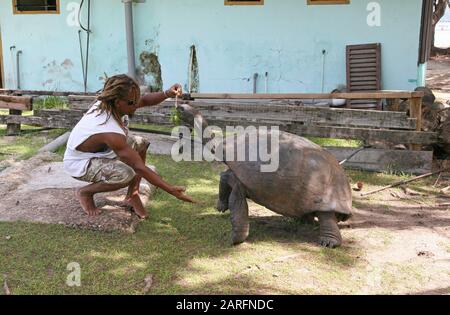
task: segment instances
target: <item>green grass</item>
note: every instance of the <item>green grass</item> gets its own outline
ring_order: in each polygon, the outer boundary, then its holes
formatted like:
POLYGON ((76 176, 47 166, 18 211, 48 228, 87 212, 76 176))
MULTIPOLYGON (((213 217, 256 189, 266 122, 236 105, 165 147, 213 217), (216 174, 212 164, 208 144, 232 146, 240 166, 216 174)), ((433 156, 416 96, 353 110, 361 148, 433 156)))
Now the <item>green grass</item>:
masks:
POLYGON ((356 140, 335 139, 323 138, 310 137, 306 137, 306 138, 315 143, 323 147, 345 147, 354 148, 361 147, 362 145, 362 141, 356 140))
POLYGON ((47 97, 35 100, 33 104, 33 109, 67 109, 68 107, 68 101, 63 98, 55 96, 47 96, 47 97))
POLYGON ((24 223, 0 223, 0 275, 7 274, 8 284, 14 294, 142 294, 143 280, 148 274, 154 275, 155 283, 150 294, 212 294, 249 294, 266 293, 295 294, 320 292, 329 293, 326 283, 332 280, 346 286, 351 284, 348 279, 353 269, 359 267, 359 250, 351 247, 344 247, 337 251, 322 249, 315 245, 317 231, 309 226, 304 226, 285 218, 268 217, 269 227, 252 222, 252 233, 247 243, 237 247, 231 247, 229 213, 219 214, 214 208, 218 191, 219 173, 224 167, 219 164, 186 162, 176 163, 166 156, 151 156, 148 162, 157 166, 159 172, 170 183, 188 186, 188 191, 199 203, 195 205, 182 203, 166 193, 159 191, 149 209, 152 218, 141 223, 136 234, 128 235, 69 229, 62 226, 24 223), (300 275, 291 275, 301 260, 316 276, 326 269, 320 288, 302 288, 300 275), (72 288, 64 284, 68 275, 67 264, 77 262, 81 267, 82 286, 72 288), (300 253, 300 257, 277 264, 276 258, 300 253), (271 229, 269 225, 281 223, 281 228, 271 229))
POLYGON ((145 130, 150 131, 156 131, 163 132, 172 133, 174 126, 162 125, 144 124, 138 124, 132 123, 134 124, 130 124, 130 128, 136 128, 145 130))
MULTIPOLYGON (((149 294, 351 294, 359 291, 366 283, 358 279, 365 279, 367 264, 362 251, 357 242, 352 242, 337 250, 322 249, 315 244, 318 234, 317 227, 303 225, 291 219, 274 216, 264 217, 264 223, 252 218, 249 241, 238 247, 231 247, 229 213, 221 214, 214 209, 218 192, 219 174, 224 168, 221 164, 186 162, 176 163, 168 156, 150 156, 147 163, 156 165, 160 174, 170 183, 188 187, 188 191, 199 203, 194 205, 182 203, 166 193, 158 191, 149 208, 150 219, 141 223, 134 235, 96 232, 66 228, 61 226, 18 222, 10 223, 0 222, 0 283, 3 283, 3 275, 7 275, 8 285, 13 294, 141 294, 144 286, 143 281, 148 274, 153 274, 155 281, 149 294), (70 287, 65 284, 69 272, 66 265, 75 261, 81 265, 81 287, 70 287), (284 259, 280 263, 280 257, 293 257, 284 259)), ((64 132, 60 129, 41 140, 37 134, 24 135, 9 143, 4 142, 7 137, 0 138, 0 151, 6 150, 19 159, 33 155, 48 139, 64 132)), ((348 175, 353 182, 361 181, 372 186, 381 186, 410 176, 405 175, 383 174, 349 171, 348 175)), ((415 270, 403 270, 397 267, 385 274, 390 277, 389 286, 399 286, 403 274, 417 279, 415 270)), ((436 179, 417 183, 426 186, 436 179)), ((63 147, 58 153, 65 152, 63 147)))
MULTIPOLYGON (((9 110, 7 109, 0 109, 0 115, 9 115, 9 110)), ((33 111, 23 111, 22 114, 24 116, 29 116, 33 115, 33 111)))
MULTIPOLYGON (((22 160, 28 159, 37 153, 40 148, 52 140, 65 132, 64 130, 60 130, 58 129, 49 131, 44 134, 42 133, 25 133, 20 136, 11 138, 12 137, 4 137, 6 130, 5 126, 0 125, 0 162, 7 159, 22 160)), ((22 125, 21 129, 25 132, 35 130, 40 128, 22 125)))

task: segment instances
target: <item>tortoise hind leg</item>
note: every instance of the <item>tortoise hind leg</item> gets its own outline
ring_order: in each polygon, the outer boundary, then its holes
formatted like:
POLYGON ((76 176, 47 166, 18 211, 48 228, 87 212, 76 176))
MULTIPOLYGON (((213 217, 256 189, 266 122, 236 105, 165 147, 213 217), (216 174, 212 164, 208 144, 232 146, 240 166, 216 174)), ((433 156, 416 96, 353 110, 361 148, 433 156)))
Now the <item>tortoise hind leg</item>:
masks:
POLYGON ((243 243, 247 238, 249 234, 249 224, 248 209, 248 205, 246 197, 246 192, 244 186, 237 180, 232 173, 230 178, 231 182, 234 182, 233 188, 230 195, 229 201, 229 205, 231 213, 232 235, 232 239, 233 245, 237 245, 243 243))
POLYGON ((224 212, 229 209, 229 200, 232 189, 232 186, 230 186, 230 176, 234 176, 231 171, 232 170, 228 170, 228 171, 221 173, 220 178, 219 192, 219 196, 216 208, 219 212, 224 212))
POLYGON ((321 246, 325 247, 334 248, 341 246, 342 242, 342 238, 337 222, 336 216, 334 212, 318 212, 317 214, 319 219, 320 227, 320 237, 319 241, 321 246))

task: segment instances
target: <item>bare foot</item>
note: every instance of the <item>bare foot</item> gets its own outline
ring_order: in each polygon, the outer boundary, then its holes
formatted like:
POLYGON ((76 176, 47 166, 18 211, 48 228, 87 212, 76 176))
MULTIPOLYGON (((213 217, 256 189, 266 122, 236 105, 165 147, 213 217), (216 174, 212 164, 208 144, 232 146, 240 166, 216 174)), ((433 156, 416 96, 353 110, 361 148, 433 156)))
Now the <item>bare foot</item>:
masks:
POLYGON ((75 191, 75 194, 81 205, 85 213, 89 216, 96 216, 100 214, 101 210, 96 207, 95 204, 93 197, 91 194, 87 194, 83 193, 82 188, 75 191))
POLYGON ((133 194, 131 197, 129 196, 126 197, 125 202, 131 206, 136 214, 142 219, 146 219, 148 218, 148 214, 140 198, 139 194, 133 194))

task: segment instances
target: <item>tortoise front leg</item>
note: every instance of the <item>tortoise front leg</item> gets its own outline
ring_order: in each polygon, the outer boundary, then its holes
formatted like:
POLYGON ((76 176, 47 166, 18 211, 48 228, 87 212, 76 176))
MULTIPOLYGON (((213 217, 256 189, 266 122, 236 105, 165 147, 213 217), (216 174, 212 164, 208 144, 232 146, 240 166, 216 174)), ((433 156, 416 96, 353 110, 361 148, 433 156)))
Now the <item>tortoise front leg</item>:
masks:
POLYGON ((233 245, 237 245, 243 243, 247 238, 249 234, 249 226, 248 205, 246 197, 246 193, 245 189, 241 183, 232 175, 235 178, 230 178, 235 181, 229 200, 229 206, 231 213, 232 235, 232 239, 233 245))
POLYGON ((232 186, 230 186, 230 176, 234 176, 233 175, 230 169, 228 171, 221 173, 219 191, 219 198, 217 203, 217 207, 216 207, 219 212, 224 212, 229 209, 229 200, 232 189, 232 186))
POLYGON ((325 247, 334 248, 341 246, 342 240, 341 234, 338 225, 336 216, 334 212, 318 212, 317 214, 319 219, 320 225, 320 239, 319 241, 321 246, 325 247))

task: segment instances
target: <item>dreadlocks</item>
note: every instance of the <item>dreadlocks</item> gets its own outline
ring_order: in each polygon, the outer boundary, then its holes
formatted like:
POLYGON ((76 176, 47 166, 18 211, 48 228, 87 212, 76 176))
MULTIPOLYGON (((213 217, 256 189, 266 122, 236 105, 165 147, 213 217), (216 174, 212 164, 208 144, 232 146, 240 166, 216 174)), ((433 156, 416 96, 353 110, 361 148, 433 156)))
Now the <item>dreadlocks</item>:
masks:
POLYGON ((135 80, 128 76, 123 74, 111 77, 106 80, 104 87, 101 94, 97 98, 101 103, 98 108, 100 115, 107 111, 107 118, 105 123, 112 117, 123 127, 123 123, 121 117, 116 108, 116 100, 127 100, 131 91, 134 91, 135 99, 135 103, 137 103, 140 97, 140 89, 138 84, 135 80))

